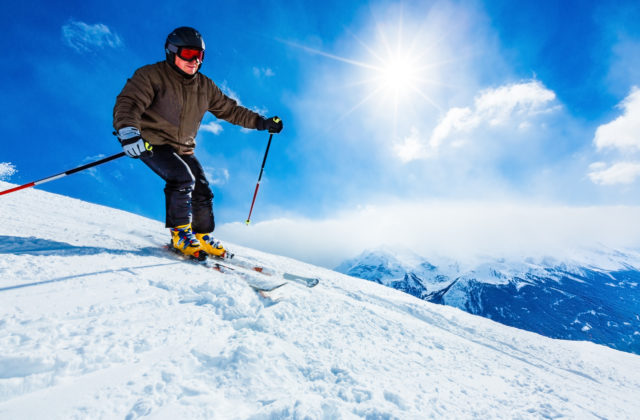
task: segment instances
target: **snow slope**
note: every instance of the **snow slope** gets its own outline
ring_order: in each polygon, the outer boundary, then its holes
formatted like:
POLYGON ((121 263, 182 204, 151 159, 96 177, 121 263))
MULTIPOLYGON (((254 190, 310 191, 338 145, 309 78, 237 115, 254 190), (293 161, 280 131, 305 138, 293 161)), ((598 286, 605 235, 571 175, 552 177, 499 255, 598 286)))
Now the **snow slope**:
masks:
MULTIPOLYGON (((451 307, 432 304, 386 287, 285 258, 238 247, 234 251, 279 269, 322 278, 314 290, 295 285, 284 286, 278 304, 260 298, 240 278, 177 260, 160 249, 169 236, 161 223, 119 211, 31 189, 0 197, 0 349, 0 419, 140 418, 168 419, 183 418, 250 419, 308 418, 533 418, 567 416, 573 418, 636 418, 640 408, 640 357, 591 343, 555 340, 502 325, 451 307)), ((0 190, 10 186, 0 182, 0 190)))

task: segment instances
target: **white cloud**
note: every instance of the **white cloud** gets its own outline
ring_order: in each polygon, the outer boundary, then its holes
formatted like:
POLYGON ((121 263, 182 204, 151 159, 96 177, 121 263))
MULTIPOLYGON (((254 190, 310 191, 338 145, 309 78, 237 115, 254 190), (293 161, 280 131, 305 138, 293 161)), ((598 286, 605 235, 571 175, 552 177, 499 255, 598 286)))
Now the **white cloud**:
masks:
POLYGON ((467 133, 480 124, 479 116, 469 108, 457 108, 455 107, 450 109, 433 131, 429 142, 432 149, 438 150, 445 140, 454 134, 467 133))
POLYGON ((597 162, 589 166, 591 171, 588 175, 592 182, 601 185, 632 184, 640 175, 640 162, 617 162, 608 167, 606 163, 601 162, 597 162))
POLYGON ((253 67, 253 71, 254 75, 258 78, 263 77, 271 77, 275 76, 275 74, 271 68, 263 68, 253 67))
POLYGON ((242 103, 240 99, 238 94, 229 87, 227 82, 226 79, 219 84, 219 87, 225 95, 232 99, 236 101, 238 105, 242 105, 242 103))
POLYGON ((527 82, 507 85, 494 89, 488 89, 475 99, 475 112, 479 120, 487 122, 492 126, 505 124, 515 117, 526 119, 537 114, 551 112, 554 108, 548 105, 556 100, 556 96, 554 92, 546 88, 543 84, 536 80, 527 82))
POLYGON ((423 159, 436 156, 443 147, 447 146, 456 148, 464 145, 470 137, 479 138, 482 131, 498 128, 510 130, 515 137, 520 132, 529 130, 534 126, 532 121, 537 115, 550 113, 558 109, 555 93, 536 80, 506 85, 493 89, 488 89, 481 92, 475 98, 473 107, 454 107, 449 110, 433 130, 429 138, 421 137, 414 128, 410 135, 395 147, 396 154, 404 162, 417 159, 423 159))
POLYGON ((16 168, 15 167, 12 163, 8 162, 0 162, 0 180, 4 180, 7 179, 17 172, 16 168))
MULTIPOLYGON (((104 179, 103 174, 105 173, 100 170, 101 166, 92 167, 82 171, 83 174, 90 176, 95 179, 100 183, 104 183, 104 179)), ((96 154, 98 155, 86 156, 82 161, 83 164, 94 162, 102 159, 107 156, 103 154, 96 154)))
POLYGON ((265 107, 253 106, 249 108, 251 109, 251 110, 263 116, 265 116, 268 114, 268 110, 265 107))
POLYGON ((617 149, 621 151, 640 151, 640 89, 634 86, 629 95, 617 106, 622 109, 622 115, 610 122, 599 127, 596 131, 594 142, 598 150, 609 148, 617 149))
POLYGON ((398 158, 404 163, 414 160, 428 158, 431 151, 426 147, 425 142, 421 138, 418 130, 415 126, 411 128, 411 134, 401 143, 394 144, 394 150, 398 158))
MULTIPOLYGON (((232 99, 236 101, 239 106, 244 106, 241 101, 238 94, 230 88, 226 80, 225 80, 218 84, 219 87, 225 95, 232 99)), ((267 109, 255 106, 252 106, 248 108, 261 115, 267 115, 267 109)), ((241 132, 248 133, 254 131, 251 129, 241 128, 241 132)))
POLYGON ((616 152, 619 156, 612 158, 614 162, 597 162, 590 165, 588 175, 593 183, 605 186, 610 186, 622 184, 627 185, 634 183, 640 176, 640 161, 629 161, 630 155, 640 152, 640 89, 634 85, 629 94, 617 107, 622 110, 622 114, 611 122, 604 124, 597 128, 593 141, 598 151, 616 152))
POLYGON ((227 168, 216 168, 206 167, 207 178, 211 184, 219 186, 227 183, 230 177, 229 172, 227 168))
POLYGON ((337 214, 331 219, 316 221, 299 218, 279 219, 256 223, 248 228, 241 222, 222 225, 216 231, 217 236, 224 240, 332 268, 344 260, 354 256, 366 249, 385 247, 391 249, 408 248, 425 257, 446 257, 468 262, 481 255, 513 257, 567 256, 579 248, 607 246, 616 249, 640 247, 640 207, 621 206, 587 207, 548 206, 529 203, 439 202, 408 202, 369 207, 337 214))
POLYGON ((83 22, 72 21, 62 27, 63 40, 68 46, 81 53, 85 52, 89 52, 97 48, 103 48, 107 47, 114 48, 118 47, 122 44, 118 35, 114 33, 105 25, 100 23, 91 25, 83 22))
POLYGON ((218 122, 216 121, 212 121, 208 123, 200 126, 200 130, 212 133, 212 134, 216 135, 220 134, 223 130, 223 126, 218 122))

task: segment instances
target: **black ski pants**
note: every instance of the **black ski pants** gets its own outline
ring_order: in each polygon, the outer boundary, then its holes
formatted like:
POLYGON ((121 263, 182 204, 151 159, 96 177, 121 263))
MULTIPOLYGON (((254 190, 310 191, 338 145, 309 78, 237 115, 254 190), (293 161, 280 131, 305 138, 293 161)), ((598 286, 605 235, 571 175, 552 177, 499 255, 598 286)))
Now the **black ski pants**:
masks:
POLYGON ((191 223, 193 233, 208 233, 213 232, 215 226, 212 202, 214 196, 210 188, 203 169, 195 155, 180 155, 169 145, 154 146, 152 154, 144 153, 141 160, 166 182, 165 188, 166 210, 166 227, 170 228, 191 223))

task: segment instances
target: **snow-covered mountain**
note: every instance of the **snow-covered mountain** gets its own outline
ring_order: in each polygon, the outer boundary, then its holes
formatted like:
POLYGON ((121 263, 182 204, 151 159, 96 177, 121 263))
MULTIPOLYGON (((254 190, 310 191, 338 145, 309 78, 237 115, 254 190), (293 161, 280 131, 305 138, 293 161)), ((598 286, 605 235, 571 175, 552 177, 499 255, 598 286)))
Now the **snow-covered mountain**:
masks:
POLYGON ((119 211, 32 189, 0 197, 0 340, 0 419, 141 418, 171 419, 392 418, 405 419, 440 418, 636 418, 640 408, 640 356, 587 342, 556 340, 503 325, 452 307, 432 304, 390 288, 303 263, 229 244, 237 253, 275 268, 322 279, 313 290, 293 284, 279 289, 280 302, 264 301, 237 274, 224 274, 179 260, 162 250, 168 234, 161 223, 119 211))
POLYGON ((394 254, 384 251, 369 251, 340 265, 336 271, 375 282, 403 291, 426 301, 448 305, 512 326, 542 334, 554 338, 591 341, 621 350, 640 354, 640 256, 633 252, 604 250, 585 250, 561 261, 551 258, 502 259, 482 258, 464 265, 455 261, 441 260, 436 263, 408 252, 394 254))

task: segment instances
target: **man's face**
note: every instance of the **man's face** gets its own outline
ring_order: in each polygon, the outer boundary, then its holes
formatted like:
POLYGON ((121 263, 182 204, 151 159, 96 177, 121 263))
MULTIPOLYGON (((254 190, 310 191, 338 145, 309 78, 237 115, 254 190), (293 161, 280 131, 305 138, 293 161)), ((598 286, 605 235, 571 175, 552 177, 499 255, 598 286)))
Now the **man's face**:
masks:
POLYGON ((181 59, 176 53, 175 58, 175 64, 178 68, 184 72, 189 75, 193 75, 197 72, 199 67, 202 62, 198 59, 192 60, 193 61, 188 61, 181 59))

